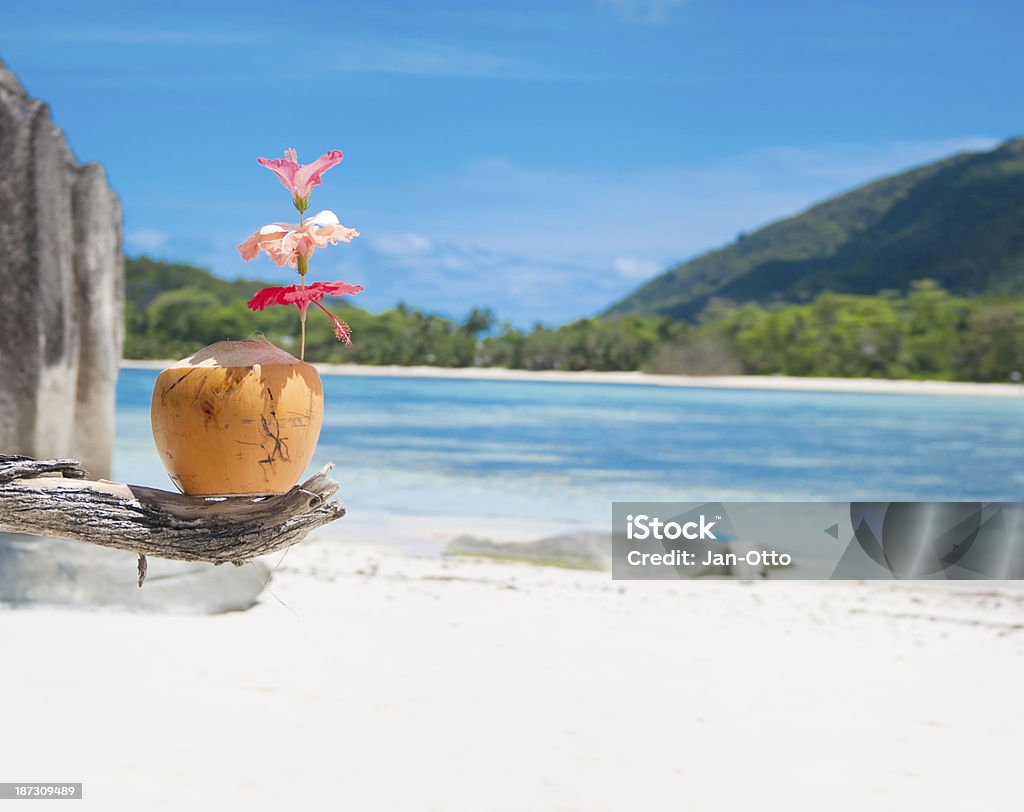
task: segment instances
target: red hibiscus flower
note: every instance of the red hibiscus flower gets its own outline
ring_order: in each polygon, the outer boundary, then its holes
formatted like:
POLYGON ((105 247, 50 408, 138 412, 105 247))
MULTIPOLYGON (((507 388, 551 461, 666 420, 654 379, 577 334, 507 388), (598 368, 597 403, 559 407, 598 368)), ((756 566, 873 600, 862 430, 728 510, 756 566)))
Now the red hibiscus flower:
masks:
POLYGON ((320 300, 326 296, 353 295, 363 291, 363 286, 337 281, 335 282, 315 282, 305 286, 269 287, 257 292, 247 304, 252 311, 262 311, 265 307, 273 305, 294 305, 298 307, 304 325, 306 310, 310 304, 314 304, 326 314, 331 321, 337 338, 345 343, 346 347, 351 347, 351 329, 348 324, 336 317, 321 304, 320 300))

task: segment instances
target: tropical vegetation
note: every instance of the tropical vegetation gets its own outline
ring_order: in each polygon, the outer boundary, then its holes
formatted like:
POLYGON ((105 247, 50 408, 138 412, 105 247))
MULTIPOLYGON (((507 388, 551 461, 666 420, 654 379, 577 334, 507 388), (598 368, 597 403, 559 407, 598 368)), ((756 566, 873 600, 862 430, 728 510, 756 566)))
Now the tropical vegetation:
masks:
MULTIPOLYGON (((887 291, 872 295, 825 292, 804 303, 735 304, 712 299, 692 322, 665 315, 631 314, 578 320, 556 327, 536 325, 527 330, 496 322, 490 310, 476 308, 461 319, 451 319, 403 305, 375 314, 336 299, 332 304, 352 328, 353 347, 345 349, 326 326, 306 332, 306 356, 310 361, 382 365, 495 366, 537 370, 635 370, 695 374, 770 374, 998 381, 1015 380, 1024 369, 1024 299, 994 293, 975 296, 955 295, 930 280, 917 280, 906 293, 887 291)), ((180 358, 213 341, 242 338, 260 332, 279 346, 297 352, 293 312, 283 307, 253 314, 244 303, 263 283, 251 280, 222 280, 199 268, 140 257, 127 260, 126 358, 180 358)))

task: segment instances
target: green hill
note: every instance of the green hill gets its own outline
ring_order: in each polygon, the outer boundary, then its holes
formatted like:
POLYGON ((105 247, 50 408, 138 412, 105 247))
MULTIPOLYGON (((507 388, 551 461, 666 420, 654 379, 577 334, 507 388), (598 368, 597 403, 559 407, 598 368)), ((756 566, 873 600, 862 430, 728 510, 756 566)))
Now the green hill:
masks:
POLYGON ((805 302, 824 291, 871 294, 884 290, 909 291, 912 281, 928 278, 955 294, 1024 293, 1024 138, 1015 138, 988 152, 964 153, 862 186, 816 205, 798 215, 771 224, 728 245, 671 268, 608 309, 605 315, 658 314, 693 320, 713 298, 737 302, 805 302))
MULTIPOLYGON (((206 269, 187 264, 161 261, 144 256, 126 257, 126 303, 131 311, 141 312, 151 305, 162 293, 186 288, 207 293, 226 303, 240 299, 245 302, 258 290, 272 283, 249 279, 226 280, 214 276, 206 269)), ((291 278, 277 284, 292 284, 291 278)))

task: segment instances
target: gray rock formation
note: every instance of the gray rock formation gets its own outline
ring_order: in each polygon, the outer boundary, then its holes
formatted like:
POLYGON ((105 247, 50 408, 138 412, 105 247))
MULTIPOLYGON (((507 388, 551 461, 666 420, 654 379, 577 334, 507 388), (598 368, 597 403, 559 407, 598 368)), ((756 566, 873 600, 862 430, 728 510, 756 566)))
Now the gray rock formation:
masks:
POLYGON ((608 535, 594 532, 581 531, 527 542, 503 542, 467 535, 459 536, 448 543, 444 549, 444 555, 474 556, 511 561, 519 561, 541 566, 554 566, 575 569, 606 570, 611 567, 611 541, 608 535))
MULTIPOLYGON (((42 459, 68 456, 81 461, 94 478, 109 477, 114 439, 115 390, 123 340, 124 280, 120 206, 99 164, 79 165, 44 103, 29 98, 13 74, 0 61, 0 153, 5 165, 0 177, 0 452, 25 454, 42 459)), ((136 587, 135 556, 75 542, 0 534, 0 603, 10 605, 88 606, 145 611, 219 612, 247 608, 255 601, 270 573, 260 562, 240 568, 153 560, 144 589, 136 587)))
POLYGON ((247 609, 254 604, 271 576, 268 568, 262 561, 252 561, 239 568, 231 565, 220 566, 150 559, 149 574, 142 589, 138 588, 136 578, 136 557, 132 554, 73 542, 0 534, 0 604, 20 608, 37 606, 100 609, 139 612, 213 614, 247 609))
POLYGON ((12 73, 0 61, 0 154, 4 159, 4 171, 0 176, 0 377, 0 451, 26 454, 39 458, 72 457, 81 460, 94 477, 109 477, 114 433, 114 396, 123 339, 124 278, 120 205, 98 164, 79 165, 60 130, 55 127, 46 104, 28 97, 12 73))

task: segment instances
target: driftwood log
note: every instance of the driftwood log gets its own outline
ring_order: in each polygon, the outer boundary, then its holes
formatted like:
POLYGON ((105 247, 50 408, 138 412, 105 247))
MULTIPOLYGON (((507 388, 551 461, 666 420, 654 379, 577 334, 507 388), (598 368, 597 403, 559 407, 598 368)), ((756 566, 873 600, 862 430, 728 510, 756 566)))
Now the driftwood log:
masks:
POLYGON ((313 530, 346 515, 342 504, 330 501, 340 486, 327 475, 333 468, 332 462, 311 478, 283 494, 266 497, 210 498, 184 495, 140 486, 89 480, 87 473, 76 460, 36 460, 22 456, 0 454, 0 531, 64 538, 137 553, 139 557, 139 586, 146 577, 146 556, 221 564, 228 562, 239 565, 255 557, 279 551, 298 543, 313 530))

